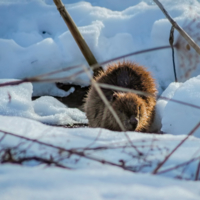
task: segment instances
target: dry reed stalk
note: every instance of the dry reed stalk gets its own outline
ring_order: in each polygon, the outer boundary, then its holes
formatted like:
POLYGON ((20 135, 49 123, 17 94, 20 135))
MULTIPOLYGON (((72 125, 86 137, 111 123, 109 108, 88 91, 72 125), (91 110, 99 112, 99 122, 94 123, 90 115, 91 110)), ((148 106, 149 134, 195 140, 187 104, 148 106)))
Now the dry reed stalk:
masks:
MULTIPOLYGON (((97 62, 97 61, 87 44, 81 34, 73 20, 70 15, 67 11, 64 5, 61 0, 54 0, 54 2, 57 7, 57 8, 69 29, 75 40, 85 58, 90 66, 98 63, 97 62)), ((94 76, 96 76, 104 69, 100 66, 98 66, 98 68, 93 69, 94 73, 94 76)))
POLYGON ((157 174, 159 169, 161 168, 170 157, 185 141, 189 138, 189 136, 193 135, 195 131, 199 128, 200 124, 200 121, 190 132, 176 147, 168 154, 162 162, 158 164, 156 168, 153 170, 152 174, 157 174))
POLYGON ((175 29, 180 33, 182 37, 184 37, 186 41, 187 41, 189 45, 195 49, 198 54, 200 54, 200 48, 188 34, 176 23, 168 13, 161 3, 157 0, 154 0, 154 1, 158 6, 170 22, 175 29))

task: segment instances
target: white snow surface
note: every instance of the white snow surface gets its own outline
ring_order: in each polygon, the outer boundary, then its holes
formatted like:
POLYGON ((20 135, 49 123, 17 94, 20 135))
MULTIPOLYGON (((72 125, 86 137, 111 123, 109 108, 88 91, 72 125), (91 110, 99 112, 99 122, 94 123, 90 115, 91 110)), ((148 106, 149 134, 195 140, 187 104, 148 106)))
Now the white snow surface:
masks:
MULTIPOLYGON (((170 85, 163 94, 162 96, 163 96, 176 100, 180 101, 184 103, 189 103, 190 105, 181 104, 173 101, 169 101, 167 104, 165 101, 166 105, 164 108, 162 119, 162 131, 170 133, 175 135, 182 134, 188 134, 200 121, 199 117, 200 113, 200 93, 199 89, 200 83, 200 76, 199 76, 192 78, 187 81, 186 82, 181 84, 179 83, 174 83, 170 84, 170 85), (169 90, 172 88, 173 86, 173 90, 169 90)), ((200 129, 197 129, 194 134, 196 137, 200 137, 200 129)))
MULTIPOLYGON (((31 83, 24 83, 17 86, 10 86, 2 87, 0 90, 1 97, 0 102, 0 114, 3 115, 14 116, 18 116, 27 118, 39 121, 44 123, 56 125, 62 125, 78 123, 87 123, 88 121, 84 113, 77 109, 68 108, 63 104, 56 99, 50 96, 43 96, 33 101, 32 100, 32 90, 33 88, 31 83)), ((6 83, 13 81, 17 80, 5 80, 1 79, 0 83, 6 83)))
MULTIPOLYGON (((58 11, 52 0, 0 0, 0 44, 1 48, 0 53, 0 78, 13 78, 18 79, 35 76, 60 69, 67 68, 72 66, 86 64, 85 60, 58 11)), ((100 62, 136 51, 159 46, 168 45, 169 32, 171 27, 170 23, 165 17, 158 7, 149 0, 143 1, 133 1, 109 0, 98 1, 92 0, 87 2, 70 0, 72 1, 63 1, 66 7, 95 56, 98 62, 100 62)), ((125 58, 126 60, 130 60, 141 64, 145 66, 150 70, 157 81, 159 92, 160 94, 174 79, 174 77, 171 54, 171 48, 167 49, 125 58)), ((193 38, 198 44, 199 40, 198 34, 199 32, 199 3, 195 0, 185 0, 181 1, 165 0, 162 2, 171 15, 193 38), (195 20, 193 24, 189 23, 193 20, 195 20)), ((175 30, 175 41, 184 47, 177 52, 176 63, 184 67, 176 69, 179 71, 178 76, 179 80, 184 81, 190 77, 198 75, 200 71, 199 60, 194 51, 186 51, 187 43, 181 39, 175 30), (189 63, 190 68, 186 67, 189 63)), ((69 94, 59 89, 52 83, 34 83, 33 96, 47 95, 64 96, 69 94)), ((87 86, 89 82, 88 76, 83 73, 78 76, 71 79, 66 78, 66 82, 80 83, 87 86)), ((69 71, 60 73, 53 76, 55 78, 64 77, 68 77, 80 69, 74 69, 69 71)))
POLYGON ((151 200, 170 199, 174 200, 178 199, 187 200, 199 200, 199 190, 200 184, 192 182, 183 182, 176 180, 172 180, 162 177, 156 177, 151 175, 141 174, 135 174, 111 167, 106 166, 78 170, 73 172, 60 169, 45 169, 41 167, 34 168, 18 167, 19 166, 12 167, 7 165, 0 168, 1 177, 0 184, 1 199, 4 200, 21 199, 40 200, 47 199, 52 200, 56 199, 60 200, 63 199, 78 200, 82 199, 84 200, 91 199, 100 200, 109 199, 113 200, 130 199, 147 199, 151 200))
MULTIPOLYGON (((120 159, 124 160, 128 166, 134 166, 136 171, 137 167, 142 167, 140 173, 134 173, 112 166, 96 162, 90 159, 86 159, 75 156, 68 157, 65 153, 62 153, 63 158, 60 163, 72 168, 72 170, 64 169, 59 169, 54 167, 38 166, 37 162, 28 162, 24 166, 2 165, 0 168, 1 179, 0 180, 0 197, 4 200, 16 198, 19 199, 81 199, 147 199, 199 199, 200 194, 199 191, 200 183, 198 182, 169 179, 169 177, 180 177, 193 180, 197 162, 190 163, 189 168, 185 169, 179 168, 173 170, 156 176, 148 173, 153 171, 157 165, 158 160, 162 160, 185 136, 176 136, 168 134, 164 135, 143 134, 131 132, 127 133, 134 145, 138 147, 138 150, 144 153, 149 151, 149 145, 151 145, 153 154, 148 154, 145 161, 138 157, 132 158, 133 155, 137 155, 134 150, 130 145, 123 133, 97 129, 85 128, 70 129, 51 127, 32 120, 15 117, 0 116, 1 124, 1 131, 9 132, 45 143, 45 144, 57 146, 67 149, 73 148, 98 147, 107 147, 111 148, 93 152, 85 150, 85 154, 93 157, 116 163, 120 163, 120 159), (100 136, 95 143, 94 141, 98 134, 100 136), (125 149, 119 146, 128 145, 125 149)), ((12 136, 6 136, 1 142, 1 147, 14 147, 20 144, 20 151, 26 150, 24 156, 39 156, 43 158, 53 157, 58 155, 58 150, 48 146, 30 142, 24 143, 24 139, 18 139, 12 136)), ((160 171, 189 160, 196 157, 199 150, 200 140, 192 136, 187 141, 169 160, 160 171)))
MULTIPOLYGON (((95 199, 99 200, 110 199, 200 199, 200 185, 199 181, 194 182, 197 174, 200 152, 200 131, 198 127, 183 145, 174 152, 167 161, 158 171, 158 175, 151 174, 160 162, 190 133, 199 122, 200 108, 200 75, 199 57, 175 31, 175 41, 178 45, 175 54, 178 83, 174 83, 174 75, 170 48, 130 57, 124 58, 146 66, 155 78, 160 97, 157 102, 155 119, 152 130, 167 133, 162 135, 127 132, 128 137, 123 133, 100 129, 84 128, 76 128, 72 129, 50 126, 46 124, 61 125, 79 123, 88 123, 85 114, 77 109, 70 109, 49 95, 65 96, 74 91, 72 87, 67 93, 57 88, 54 83, 25 83, 15 86, 0 87, 0 154, 1 158, 5 149, 16 148, 16 156, 50 158, 61 158, 59 164, 72 168, 72 170, 50 167, 33 160, 24 162, 23 166, 3 163, 0 167, 0 200, 18 199, 22 200, 33 199, 95 199), (102 161, 100 162, 59 151, 56 147, 68 149, 100 148, 100 151, 85 150, 85 154, 102 161), (116 164, 124 164, 130 167, 135 173, 107 164, 102 164, 103 160, 109 161, 116 164), (134 148, 130 146, 130 142, 135 145, 142 154, 138 156, 134 148), (27 141, 24 137, 38 141, 42 143, 27 141), (32 102, 32 96, 41 96, 41 97, 32 102), (188 161, 192 161, 186 165, 180 166, 188 161), (168 170, 179 165, 176 169, 168 170), (8 135, 9 132, 16 135, 8 135)), ((69 77, 76 72, 82 69, 82 65, 87 65, 86 62, 52 0, 0 0, 0 83, 17 80, 79 65, 80 67, 44 78, 52 78, 69 77)), ((86 1, 70 0, 62 0, 98 61, 101 62, 136 51, 159 46, 168 45, 169 32, 171 25, 157 6, 150 0, 123 1, 119 0, 90 0, 86 1)), ((199 22, 200 6, 197 0, 162 0, 163 5, 180 26, 199 44, 199 22)), ((88 86, 89 80, 84 72, 80 75, 64 81, 88 86)))

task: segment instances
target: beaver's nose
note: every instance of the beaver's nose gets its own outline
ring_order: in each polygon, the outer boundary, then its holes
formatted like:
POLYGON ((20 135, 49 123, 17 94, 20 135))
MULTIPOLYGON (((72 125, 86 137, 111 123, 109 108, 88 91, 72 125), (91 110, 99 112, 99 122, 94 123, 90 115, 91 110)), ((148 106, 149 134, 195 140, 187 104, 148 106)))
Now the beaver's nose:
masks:
POLYGON ((138 119, 134 116, 131 116, 129 119, 124 122, 124 123, 126 130, 129 130, 134 131, 137 127, 138 123, 138 119))

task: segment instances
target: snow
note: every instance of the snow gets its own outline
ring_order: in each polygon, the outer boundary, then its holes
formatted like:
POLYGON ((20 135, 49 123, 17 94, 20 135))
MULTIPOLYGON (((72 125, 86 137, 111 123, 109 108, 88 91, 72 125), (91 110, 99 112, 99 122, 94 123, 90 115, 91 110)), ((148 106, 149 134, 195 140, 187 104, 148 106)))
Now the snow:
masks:
MULTIPOLYGON (((85 114, 77 109, 69 108, 51 96, 66 96, 73 92, 73 88, 66 92, 57 88, 54 83, 25 83, 15 86, 0 87, 0 158, 5 149, 13 148, 16 152, 16 158, 33 156, 37 156, 44 159, 55 158, 60 158, 59 163, 64 166, 72 168, 71 170, 47 166, 36 161, 25 161, 23 165, 5 164, 0 165, 0 199, 4 200, 13 199, 81 199, 126 199, 199 199, 200 182, 194 182, 199 161, 200 129, 196 130, 181 147, 176 150, 158 171, 157 175, 151 174, 157 166, 187 135, 199 122, 200 92, 199 94, 200 76, 199 55, 175 32, 175 42, 177 46, 175 53, 177 75, 179 82, 174 84, 174 75, 170 48, 130 57, 124 58, 146 66, 155 78, 160 97, 157 102, 155 120, 151 130, 164 132, 164 135, 150 134, 144 134, 133 132, 122 133, 96 128, 64 128, 49 125, 62 125, 78 123, 88 123, 85 114), (88 158, 66 153, 70 149, 83 149, 88 158), (180 166, 172 170, 168 170, 189 160, 194 159, 186 165, 180 166), (139 156, 134 148, 130 146, 130 142, 135 145, 142 154, 139 156), (119 166, 112 166, 107 163, 102 164, 102 160, 111 162, 119 166), (120 167, 120 163, 130 167, 127 171, 120 167), (172 101, 172 99, 191 104, 187 105, 172 101), (40 143, 28 141, 23 137, 39 141, 40 143), (31 96, 43 96, 33 101, 31 96), (59 151, 56 147, 65 148, 64 153, 59 151), (85 148, 100 148, 100 150, 90 150, 85 148), (100 162, 91 159, 98 158, 100 162), (8 135, 9 132, 17 136, 8 135)), ((44 78, 66 78, 65 82, 86 85, 90 83, 87 75, 83 73, 69 80, 69 76, 82 69, 86 62, 52 0, 0 0, 0 83, 8 82, 39 75, 62 69, 70 69, 44 78)), ((85 1, 71 0, 62 0, 98 61, 102 62, 123 55, 149 48, 168 45, 169 35, 171 25, 157 6, 150 0, 125 1, 115 0, 89 0, 85 1)), ((178 24, 199 44, 199 22, 200 6, 197 0, 184 0, 178 1, 162 0, 163 5, 178 24)))
MULTIPOLYGON (((154 199, 166 198, 199 199, 199 183, 180 181, 167 178, 178 174, 182 171, 176 170, 164 177, 155 176, 148 174, 137 174, 125 171, 121 169, 96 163, 90 160, 81 159, 78 163, 72 161, 74 159, 63 161, 68 166, 77 168, 74 170, 66 170, 46 167, 42 166, 32 167, 31 168, 6 165, 1 166, 0 170, 1 176, 0 182, 1 186, 0 189, 1 199, 11 199, 16 196, 20 199, 40 199, 44 198, 53 199, 63 199, 66 197, 74 199, 79 199, 83 194, 83 199, 93 198, 96 199, 120 199, 123 197, 127 199, 135 198, 154 199)), ((50 127, 31 120, 13 117, 14 118, 1 116, 1 129, 34 139, 38 139, 43 142, 69 148, 86 147, 95 139, 98 133, 92 129, 69 129, 50 127), (13 126, 8 125, 13 124, 13 126)), ((184 136, 175 137, 172 135, 159 135, 155 136, 149 135, 142 135, 138 133, 131 133, 130 131, 129 135, 134 144, 151 143, 153 137, 156 137, 160 148, 167 146, 171 148, 184 136), (141 141, 146 140, 146 142, 141 141)), ((199 148, 200 140, 191 137, 181 149, 167 165, 170 166, 188 159, 199 148)), ((100 137, 94 146, 111 146, 113 145, 127 143, 126 139, 122 133, 112 132, 104 129, 100 137)), ((97 152, 93 156, 99 157, 108 160, 118 162, 122 155, 124 160, 127 160, 128 164, 135 161, 127 153, 132 149, 127 149, 126 153, 119 149, 113 149, 113 150, 97 152)), ((20 147, 25 150, 30 145, 27 154, 41 155, 43 157, 47 157, 58 153, 55 149, 50 149, 44 146, 42 149, 36 145, 25 144, 20 147)), ((20 142, 11 136, 1 144, 15 146, 20 142)), ((158 157, 163 158, 163 155, 157 151, 154 162, 153 167, 154 169, 158 157)), ((194 163, 185 176, 190 177, 196 165, 194 163)), ((150 169, 145 170, 152 171, 151 166, 150 169)), ((148 159, 152 160, 152 156, 148 159)))
MULTIPOLYGON (((19 79, 37 75, 80 64, 87 64, 55 6, 53 1, 35 0, 30 2, 25 0, 14 1, 14 0, 5 1, 0 0, 0 20, 1 18, 0 43, 1 47, 0 78, 12 78, 19 79), (4 69, 6 65, 7 70, 4 69), (15 12, 10 11, 15 10, 15 12)), ((168 45, 169 31, 171 26, 158 7, 150 1, 135 1, 133 4, 132 1, 123 2, 119 1, 99 1, 91 0, 91 2, 64 1, 67 9, 71 15, 98 61, 100 62, 136 51, 157 46, 168 45)), ((158 87, 160 94, 174 80, 171 53, 171 48, 168 49, 126 58, 146 66, 153 74, 158 83, 158 87)), ((194 40, 198 42, 198 19, 195 23, 195 26, 191 26, 190 21, 199 17, 198 2, 194 0, 192 1, 182 1, 181 7, 179 1, 169 1, 163 2, 169 12, 180 25, 183 25, 190 34, 192 34, 194 40)), ((62 96, 68 95, 63 91, 57 89, 53 83, 44 83, 42 84, 34 83, 33 88, 33 96, 47 95, 62 96)), ((65 81, 89 85, 89 80, 84 73, 70 80, 65 81)), ((55 75, 58 78, 75 73, 75 69, 69 72, 55 75)), ((183 49, 178 51, 177 62, 181 64, 183 49)), ((175 38, 180 44, 184 43, 175 30, 175 38)), ((198 68, 193 70, 192 76, 196 76, 199 72, 198 68)), ((191 51, 187 57, 195 57, 195 53, 191 51)), ((178 77, 183 79, 181 71, 178 77)))
MULTIPOLYGON (((162 123, 162 129, 164 132, 168 132, 174 134, 174 135, 179 134, 188 134, 200 121, 198 115, 199 117, 200 112, 200 93, 198 87, 199 89, 200 81, 200 76, 199 76, 192 78, 182 84, 178 84, 170 85, 165 92, 166 97, 170 96, 170 98, 194 105, 199 107, 199 108, 184 105, 175 103, 176 102, 169 101, 166 105, 163 112, 162 123), (173 88, 173 92, 169 90, 172 86, 173 88)), ((196 137, 200 137, 200 129, 197 129, 194 134, 196 137)))
MULTIPOLYGON (((50 96, 44 96, 39 98, 32 102, 32 92, 33 88, 31 83, 24 83, 17 86, 9 86, 1 88, 0 111, 0 115, 14 116, 18 116, 27 118, 39 121, 45 123, 55 125, 62 125, 78 123, 87 123, 88 121, 86 118, 85 114, 77 109, 68 108, 63 104, 56 99, 50 96)), ((1 80, 0 83, 5 83, 13 80, 1 80)))
POLYGON ((55 199, 71 199, 75 200, 84 199, 84 200, 91 199, 101 200, 106 199, 148 199, 152 200, 167 199, 177 200, 175 199, 194 200, 199 200, 199 183, 189 182, 181 182, 176 180, 172 180, 161 177, 156 177, 151 175, 135 174, 110 167, 83 169, 73 172, 60 169, 44 169, 41 167, 34 168, 18 167, 19 166, 11 167, 6 165, 6 166, 1 167, 0 191, 2 200, 9 200, 17 198, 20 199, 39 199, 37 200, 48 199, 52 200, 55 199))
MULTIPOLYGON (((77 161, 77 156, 68 157, 64 154, 61 163, 69 167, 73 167, 73 170, 66 170, 53 167, 47 167, 43 165, 38 166, 37 163, 29 162, 25 164, 27 166, 6 165, 0 166, 0 172, 1 176, 0 183, 0 193, 1 199, 12 199, 16 195, 20 199, 40 199, 44 198, 53 199, 62 199, 66 197, 74 199, 79 199, 82 194, 84 199, 92 198, 103 199, 120 199, 124 196, 125 199, 137 198, 152 199, 168 198, 195 199, 199 199, 199 182, 187 181, 188 182, 168 178, 181 175, 183 168, 178 168, 167 173, 163 173, 162 176, 156 176, 149 174, 143 174, 141 172, 152 172, 157 164, 158 160, 162 160, 179 142, 185 136, 174 136, 169 134, 163 135, 149 135, 131 132, 128 133, 131 140, 138 148, 140 151, 145 152, 149 149, 148 145, 154 140, 152 147, 154 154, 150 154, 146 157, 146 161, 142 161, 139 157, 132 158, 132 155, 137 155, 133 149, 127 146, 124 150, 118 146, 129 143, 123 134, 106 130, 102 130, 100 136, 96 142, 91 145, 97 136, 100 129, 82 128, 74 129, 70 129, 51 127, 32 120, 15 117, 0 116, 1 124, 1 131, 5 131, 29 138, 38 140, 44 143, 65 148, 66 149, 74 148, 97 147, 109 147, 110 149, 93 152, 89 151, 84 153, 92 157, 108 160, 117 164, 122 157, 128 166, 136 166, 136 164, 143 167, 140 173, 132 173, 116 167, 104 165, 98 162, 82 158, 77 161), (144 166, 142 165, 151 161, 151 165, 144 166), (119 147, 113 149, 110 147, 119 147)), ((27 150, 25 154, 27 156, 31 155, 40 156, 47 159, 50 155, 56 157, 58 150, 44 145, 40 146, 31 142, 24 143, 24 139, 18 139, 12 136, 6 136, 4 140, 1 142, 1 146, 11 147, 20 144, 20 151, 27 150)), ((165 169, 192 158, 192 157, 199 148, 200 140, 194 137, 190 137, 187 141, 170 159, 161 170, 165 169)), ((194 176, 193 173, 196 168, 196 162, 193 162, 185 172, 183 178, 190 178, 194 176)))

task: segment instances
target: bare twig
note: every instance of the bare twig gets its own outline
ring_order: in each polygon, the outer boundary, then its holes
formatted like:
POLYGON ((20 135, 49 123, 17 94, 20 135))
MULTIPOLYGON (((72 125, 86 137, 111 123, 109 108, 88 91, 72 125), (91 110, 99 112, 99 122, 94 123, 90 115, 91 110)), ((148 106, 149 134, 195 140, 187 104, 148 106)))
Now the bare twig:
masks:
POLYGON ((148 96, 155 96, 151 93, 150 93, 142 91, 132 89, 120 87, 119 86, 111 85, 103 83, 96 83, 102 88, 111 89, 120 91, 125 92, 130 92, 141 95, 148 96))
POLYGON ((153 51, 155 51, 167 49, 172 47, 168 45, 165 46, 155 47, 147 49, 141 50, 134 52, 126 54, 110 59, 107 60, 99 63, 92 66, 92 70, 94 68, 96 68, 100 65, 104 65, 108 63, 112 62, 128 57, 135 55, 141 54, 143 53, 147 53, 153 51))
POLYGON ((161 99, 174 102, 180 104, 191 107, 198 109, 200 109, 200 106, 199 106, 189 103, 178 100, 165 97, 161 96, 158 96, 159 99, 161 99))
POLYGON ((133 172, 133 170, 123 165, 114 163, 104 159, 102 159, 88 155, 83 152, 80 152, 73 149, 67 149, 54 145, 50 144, 34 139, 29 138, 24 136, 18 135, 17 134, 2 130, 0 130, 0 132, 7 134, 5 135, 10 135, 19 138, 36 143, 42 145, 56 149, 60 151, 61 152, 66 152, 70 154, 70 155, 74 155, 73 154, 78 156, 83 157, 87 159, 95 161, 100 163, 109 165, 119 167, 125 170, 133 172))
MULTIPOLYGON (((91 145, 89 147, 89 145, 86 147, 82 147, 84 148, 80 147, 76 148, 76 150, 83 151, 100 151, 105 150, 118 149, 131 148, 133 147, 129 144, 128 146, 127 141, 124 145, 112 146, 110 146, 114 144, 104 146, 90 147, 91 145)), ((152 147, 152 145, 137 145, 138 148, 147 148, 151 149, 152 147)), ((157 147, 156 144, 155 147, 157 147)))
POLYGON ((4 139, 6 135, 4 133, 3 135, 0 139, 0 142, 4 139))
POLYGON ((67 67, 60 69, 59 69, 55 71, 50 72, 43 74, 35 76, 35 78, 40 79, 41 78, 48 77, 52 75, 61 73, 72 70, 76 69, 81 68, 82 65, 80 65, 82 64, 78 65, 67 67))
POLYGON ((19 85, 23 83, 32 82, 32 83, 39 82, 54 82, 63 81, 70 80, 79 75, 83 73, 85 71, 83 70, 79 70, 79 71, 75 73, 70 76, 68 76, 60 78, 51 78, 41 79, 40 77, 44 76, 47 74, 43 74, 38 76, 27 78, 17 81, 13 81, 2 83, 0 83, 0 87, 4 87, 9 86, 19 85))
POLYGON ((189 136, 193 135, 195 131, 199 128, 200 124, 200 121, 190 132, 176 147, 171 151, 172 152, 168 154, 162 162, 158 164, 158 165, 154 170, 152 173, 155 174, 157 174, 159 169, 164 165, 164 164, 176 150, 189 138, 189 136))
POLYGON ((55 165, 55 166, 67 169, 70 169, 71 171, 72 168, 65 166, 59 163, 54 160, 50 159, 46 159, 41 157, 34 156, 18 158, 14 158, 11 152, 11 149, 5 149, 4 151, 4 155, 2 157, 3 159, 1 161, 2 165, 4 163, 23 164, 25 162, 29 161, 33 161, 33 160, 44 164, 51 165, 55 165))
MULTIPOLYGON (((27 78, 22 80, 16 81, 12 81, 4 83, 0 83, 0 87, 12 86, 17 85, 28 82, 43 82, 50 81, 48 82, 55 81, 53 82, 61 80, 59 79, 61 78, 55 79, 40 79, 42 80, 35 78, 37 77, 33 77, 31 78, 27 78)), ((98 83, 99 86, 103 88, 119 90, 118 91, 130 92, 143 95, 146 96, 151 96, 152 94, 146 92, 130 89, 120 87, 107 84, 98 83)), ((174 102, 180 104, 184 105, 198 109, 200 109, 200 106, 189 103, 174 99, 165 97, 163 96, 156 96, 160 99, 161 99, 174 102)), ((69 79, 74 78, 74 75, 67 77, 61 79, 64 80, 71 80, 69 79)), ((76 75, 81 73, 85 71, 86 70, 82 70, 78 72, 77 71, 76 75)), ((41 75, 42 76, 46 74, 41 75)))
POLYGON ((175 82, 177 82, 177 78, 175 64, 174 48, 173 44, 174 40, 174 28, 172 25, 170 33, 169 42, 171 46, 172 50, 172 57, 173 65, 175 80, 175 82))
POLYGON ((200 170, 200 159, 197 167, 195 179, 196 181, 199 180, 200 170))
MULTIPOLYGON (((79 68, 83 66, 84 65, 77 65, 75 66, 67 67, 62 69, 47 73, 32 77, 23 79, 18 81, 12 81, 4 83, 0 83, 0 87, 10 86, 19 85, 23 83, 30 82, 51 82, 66 81, 71 79, 80 74, 84 73, 86 71, 82 70, 81 70, 74 74, 68 77, 57 78, 47 79, 41 79, 41 78, 55 74, 57 74, 61 72, 68 71, 72 69, 79 68)), ((134 52, 117 57, 116 57, 112 59, 101 62, 102 63, 91 65, 92 69, 97 68, 98 68, 99 65, 104 65, 110 62, 114 61, 127 57, 140 54, 149 52, 154 51, 170 48, 170 46, 160 46, 162 47, 157 47, 143 50, 134 52)))
POLYGON ((200 156, 199 156, 195 158, 193 158, 187 161, 177 165, 164 170, 157 172, 157 174, 161 174, 166 173, 172 170, 182 167, 191 163, 199 159, 200 159, 200 156))
POLYGON ((184 37, 189 44, 189 45, 195 49, 198 54, 200 54, 200 48, 188 34, 176 23, 168 13, 163 6, 158 0, 154 0, 154 1, 165 15, 170 22, 173 26, 182 36, 183 37, 184 37))

